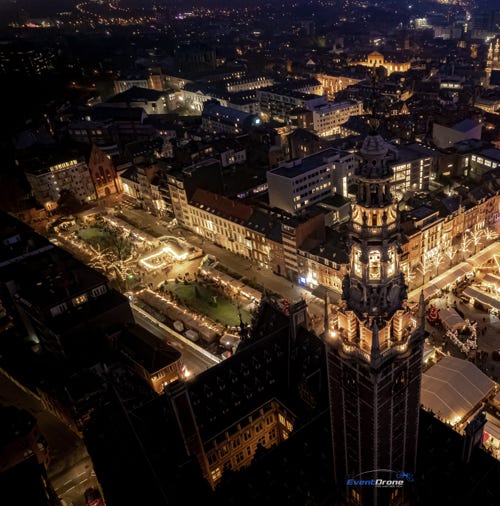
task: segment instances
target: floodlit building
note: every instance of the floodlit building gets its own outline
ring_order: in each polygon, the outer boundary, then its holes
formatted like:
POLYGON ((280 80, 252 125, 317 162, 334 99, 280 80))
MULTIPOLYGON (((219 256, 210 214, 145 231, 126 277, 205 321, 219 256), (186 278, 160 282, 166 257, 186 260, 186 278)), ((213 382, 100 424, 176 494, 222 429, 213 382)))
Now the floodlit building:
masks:
POLYGON ((404 488, 384 488, 360 486, 348 479, 392 479, 391 470, 415 473, 416 459, 424 330, 424 308, 422 303, 417 320, 406 306, 406 286, 400 267, 400 245, 399 212, 391 193, 392 170, 386 165, 387 146, 379 134, 371 133, 366 137, 360 152, 363 161, 357 172, 358 180, 357 197, 352 209, 348 232, 349 252, 349 272, 343 279, 342 303, 337 320, 326 336, 328 351, 328 370, 335 470, 335 481, 343 491, 346 503, 366 505, 381 504, 404 504, 404 488))
POLYGON ((394 72, 406 72, 411 68, 411 64, 408 60, 404 61, 399 61, 387 59, 384 55, 377 51, 374 51, 368 55, 366 59, 367 60, 357 61, 350 64, 361 65, 374 68, 381 67, 385 68, 388 75, 394 72))
POLYGON ((321 84, 323 89, 323 94, 326 94, 329 100, 333 100, 336 94, 341 91, 352 85, 359 83, 362 79, 355 78, 345 75, 340 75, 320 74, 316 74, 315 78, 316 77, 321 84))
POLYGON ((280 167, 267 171, 267 178, 269 189, 269 201, 270 205, 292 214, 299 214, 320 201, 327 196, 332 194, 332 179, 333 163, 337 156, 337 150, 328 149, 318 153, 302 158, 283 163, 280 167))
POLYGON ((26 177, 30 185, 35 198, 48 212, 56 209, 63 190, 69 192, 81 203, 92 201, 96 199, 96 192, 89 171, 88 167, 83 158, 67 155, 65 156, 44 160, 38 158, 26 161, 23 165, 26 177))
POLYGON ((340 134, 340 126, 349 120, 351 116, 359 115, 363 114, 363 102, 347 101, 337 103, 329 102, 325 104, 316 105, 306 108, 302 111, 297 113, 299 127, 311 130, 321 137, 326 137, 340 134))
POLYGON ((109 195, 121 193, 123 190, 121 181, 118 175, 112 158, 119 153, 117 145, 107 146, 100 146, 93 144, 89 158, 88 165, 90 174, 95 188, 96 194, 98 199, 109 195))
POLYGON ((280 122, 289 123, 293 114, 294 109, 299 108, 304 108, 309 109, 322 104, 327 104, 327 99, 323 96, 292 90, 283 86, 275 86, 257 90, 256 95, 261 105, 261 110, 265 119, 274 119, 280 122))

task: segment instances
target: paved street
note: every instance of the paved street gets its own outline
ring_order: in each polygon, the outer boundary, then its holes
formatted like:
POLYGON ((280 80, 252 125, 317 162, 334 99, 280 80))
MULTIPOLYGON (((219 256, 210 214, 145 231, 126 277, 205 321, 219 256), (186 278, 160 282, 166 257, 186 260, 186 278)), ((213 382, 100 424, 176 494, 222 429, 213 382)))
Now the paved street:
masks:
MULTIPOLYGON (((478 351, 487 352, 488 356, 481 360, 477 360, 476 364, 496 382, 500 377, 500 362, 493 361, 491 352, 500 349, 500 320, 496 317, 474 307, 471 304, 465 303, 458 297, 451 293, 447 293, 438 298, 434 298, 430 303, 440 309, 451 308, 455 308, 464 314, 464 319, 477 322, 477 337, 478 351)), ((451 343, 445 335, 446 331, 435 328, 427 323, 427 329, 430 333, 431 343, 437 346, 441 346, 444 352, 460 358, 466 358, 464 353, 461 352, 455 345, 451 343)))
POLYGON ((12 405, 26 410, 36 417, 41 431, 48 443, 51 460, 48 470, 48 475, 53 488, 66 505, 85 506, 84 493, 88 487, 97 487, 97 482, 90 457, 82 440, 72 432, 69 428, 53 415, 45 410, 37 397, 26 391, 19 386, 0 370, 0 403, 7 405, 12 405))
MULTIPOLYGON (((139 209, 123 209, 122 213, 136 223, 140 224, 144 230, 157 236, 166 235, 180 236, 193 245, 203 249, 205 253, 215 256, 222 265, 235 272, 242 275, 264 287, 269 291, 277 293, 286 298, 295 301, 305 298, 308 304, 309 313, 322 328, 324 310, 323 301, 314 296, 307 290, 274 273, 269 270, 258 267, 247 260, 228 251, 223 248, 208 241, 188 230, 178 227, 174 229, 167 227, 165 222, 139 209)), ((168 277, 172 277, 169 272, 168 277)), ((155 282, 159 281, 155 277, 155 282)))

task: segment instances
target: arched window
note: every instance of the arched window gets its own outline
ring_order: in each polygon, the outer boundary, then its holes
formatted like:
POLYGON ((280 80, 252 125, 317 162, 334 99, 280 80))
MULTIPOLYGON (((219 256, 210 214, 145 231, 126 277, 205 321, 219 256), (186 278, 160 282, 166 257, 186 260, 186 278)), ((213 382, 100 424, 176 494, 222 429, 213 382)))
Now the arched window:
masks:
POLYGON ((381 272, 380 271, 380 252, 376 250, 369 252, 369 279, 380 279, 381 272))

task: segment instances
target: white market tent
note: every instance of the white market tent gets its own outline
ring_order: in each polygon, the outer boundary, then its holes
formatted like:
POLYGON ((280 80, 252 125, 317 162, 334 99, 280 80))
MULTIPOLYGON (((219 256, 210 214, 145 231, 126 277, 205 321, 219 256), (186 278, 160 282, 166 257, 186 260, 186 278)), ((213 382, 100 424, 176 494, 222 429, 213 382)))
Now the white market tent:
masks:
POLYGON ((466 262, 462 262, 440 275, 427 282, 424 286, 412 291, 409 295, 409 300, 417 301, 420 295, 420 292, 423 288, 424 298, 426 301, 432 298, 442 290, 448 287, 460 279, 464 278, 465 276, 474 272, 474 268, 466 262))
POLYGON ((442 323, 446 329, 456 330, 461 329, 465 326, 465 322, 461 316, 453 309, 441 309, 439 312, 439 317, 442 323))
POLYGON ((421 397, 421 402, 424 408, 433 412, 445 421, 453 425, 463 421, 474 412, 482 402, 494 389, 495 383, 474 365, 469 361, 447 356, 428 369, 422 376, 421 397))
POLYGON ((500 277, 494 274, 490 273, 486 273, 483 279, 483 283, 489 285, 500 286, 500 277))
POLYGON ((468 263, 475 267, 483 268, 489 265, 497 269, 500 267, 500 242, 498 241, 491 244, 487 247, 478 253, 467 259, 467 263, 468 263))
POLYGON ((441 289, 443 289, 447 287, 461 278, 473 272, 473 267, 466 263, 462 262, 446 272, 432 280, 432 283, 441 289))
POLYGON ((485 434, 486 432, 489 437, 495 438, 494 439, 493 443, 497 448, 500 447, 500 426, 494 423, 490 420, 488 420, 485 425, 484 430, 485 434))
POLYGON ((477 288, 468 287, 463 290, 464 295, 471 298, 489 308, 492 308, 500 311, 500 301, 491 295, 477 289, 477 288))

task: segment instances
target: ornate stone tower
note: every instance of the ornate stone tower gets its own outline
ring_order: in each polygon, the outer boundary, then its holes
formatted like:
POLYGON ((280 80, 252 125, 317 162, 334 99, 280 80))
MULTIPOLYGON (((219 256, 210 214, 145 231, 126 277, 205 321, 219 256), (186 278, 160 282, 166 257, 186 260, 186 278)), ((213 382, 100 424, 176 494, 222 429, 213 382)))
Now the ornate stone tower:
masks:
POLYGON ((424 331, 423 299, 418 315, 412 315, 406 304, 406 288, 399 264, 400 250, 399 212, 390 192, 392 171, 386 164, 388 145, 374 130, 365 140, 360 153, 364 160, 358 171, 358 190, 356 202, 352 204, 348 236, 350 252, 350 269, 344 279, 342 301, 335 328, 327 337, 333 445, 336 483, 345 495, 345 502, 372 506, 386 504, 404 504, 404 487, 386 487, 356 483, 360 480, 384 479, 395 480, 399 473, 413 473, 415 469, 420 397, 421 368, 424 331))
POLYGON ((485 71, 486 73, 486 81, 485 85, 490 87, 491 74, 493 70, 500 70, 500 37, 495 37, 490 43, 487 58, 485 71))

